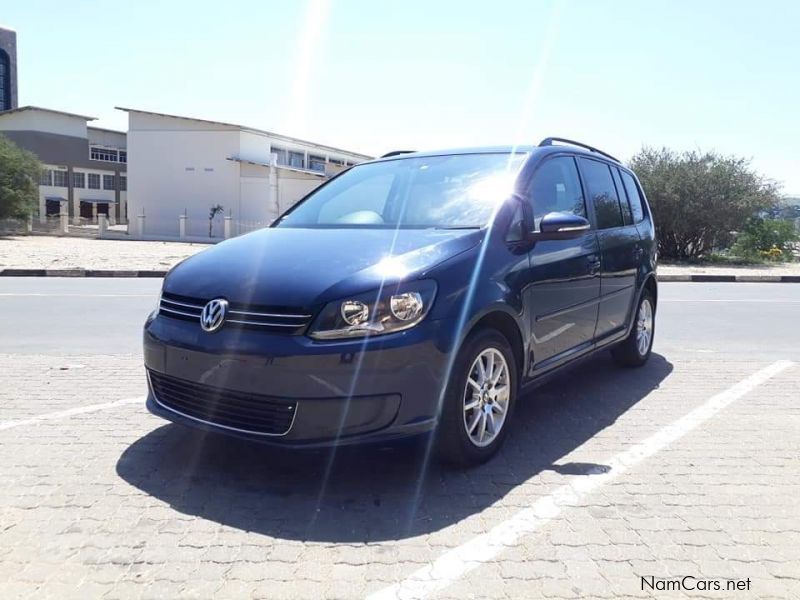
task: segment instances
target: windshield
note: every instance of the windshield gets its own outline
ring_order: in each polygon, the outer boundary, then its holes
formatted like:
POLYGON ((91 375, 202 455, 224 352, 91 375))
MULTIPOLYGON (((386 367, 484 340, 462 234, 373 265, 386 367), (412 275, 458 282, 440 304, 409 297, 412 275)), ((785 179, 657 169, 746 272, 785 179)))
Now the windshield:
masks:
POLYGON ((485 153, 406 158, 359 165, 319 189, 280 220, 277 227, 357 227, 390 228, 478 228, 487 224, 495 207, 511 193, 518 172, 527 155, 506 153, 485 153))

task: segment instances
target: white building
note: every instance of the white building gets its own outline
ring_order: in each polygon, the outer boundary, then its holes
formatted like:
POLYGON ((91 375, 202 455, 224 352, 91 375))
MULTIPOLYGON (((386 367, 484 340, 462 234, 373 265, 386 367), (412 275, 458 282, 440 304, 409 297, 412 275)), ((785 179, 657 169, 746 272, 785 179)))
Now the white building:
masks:
POLYGON ((87 126, 92 117, 32 106, 26 106, 0 112, 0 132, 21 147, 36 154, 45 167, 39 189, 39 221, 45 222, 48 216, 55 216, 62 212, 69 215, 73 224, 96 222, 98 214, 107 214, 111 223, 126 222, 126 176, 127 160, 126 133, 87 126))
POLYGON ((209 214, 213 206, 222 205, 223 213, 214 220, 213 237, 223 236, 223 215, 230 218, 231 235, 236 235, 266 225, 332 174, 372 157, 238 125, 119 107, 130 115, 127 141, 128 157, 128 198, 129 232, 133 237, 172 239, 180 239, 183 228, 184 240, 208 237, 209 214))

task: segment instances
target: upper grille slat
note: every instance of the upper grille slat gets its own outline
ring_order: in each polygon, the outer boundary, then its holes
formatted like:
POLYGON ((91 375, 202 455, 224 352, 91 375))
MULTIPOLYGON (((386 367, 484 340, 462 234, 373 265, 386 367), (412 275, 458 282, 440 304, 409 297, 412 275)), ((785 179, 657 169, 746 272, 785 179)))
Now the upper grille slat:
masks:
MULTIPOLYGON (((263 331, 293 335, 302 334, 314 315, 297 311, 282 312, 274 307, 265 307, 264 311, 255 306, 230 303, 223 326, 250 328, 263 331)), ((195 321, 199 324, 200 316, 208 300, 164 293, 160 303, 160 313, 167 317, 173 318, 185 321, 195 321)))
POLYGON ((174 301, 167 298, 162 298, 162 304, 166 304, 172 306, 174 306, 180 309, 189 309, 198 313, 202 311, 203 305, 188 304, 188 303, 174 301))
POLYGON ((162 305, 161 310, 169 313, 187 317, 199 318, 200 313, 194 314, 181 311, 170 308, 162 305))

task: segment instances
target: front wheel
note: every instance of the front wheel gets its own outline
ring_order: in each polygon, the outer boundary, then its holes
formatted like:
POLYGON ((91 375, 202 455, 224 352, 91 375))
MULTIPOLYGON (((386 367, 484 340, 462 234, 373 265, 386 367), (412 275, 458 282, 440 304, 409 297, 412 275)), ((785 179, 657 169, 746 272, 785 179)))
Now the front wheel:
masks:
POLYGON ((504 441, 515 404, 517 389, 517 367, 513 352, 506 338, 496 330, 484 329, 469 336, 456 357, 443 403, 437 442, 439 456, 447 462, 460 465, 476 465, 484 462, 495 454, 504 441))
POLYGON ((616 362, 622 366, 631 367, 636 367, 644 365, 650 357, 655 331, 655 305, 652 293, 648 290, 644 290, 640 298, 635 317, 634 324, 627 338, 617 346, 612 349, 612 355, 616 362))

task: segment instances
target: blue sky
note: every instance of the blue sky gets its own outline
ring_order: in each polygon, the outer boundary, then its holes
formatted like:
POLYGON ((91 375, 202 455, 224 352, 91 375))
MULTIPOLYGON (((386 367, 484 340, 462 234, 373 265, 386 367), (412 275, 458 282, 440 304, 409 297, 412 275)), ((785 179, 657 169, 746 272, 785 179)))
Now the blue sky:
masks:
POLYGON ((711 149, 753 158, 753 165, 767 176, 783 182, 785 192, 800 195, 800 35, 800 3, 791 1, 683 1, 592 0, 534 1, 357 0, 207 1, 68 2, 31 0, 5 3, 0 19, 18 32, 20 102, 97 116, 99 125, 125 130, 127 117, 112 108, 117 105, 239 123, 372 154, 399 148, 423 149, 481 144, 532 143, 549 134, 585 140, 625 159, 644 144, 682 149, 711 149))

